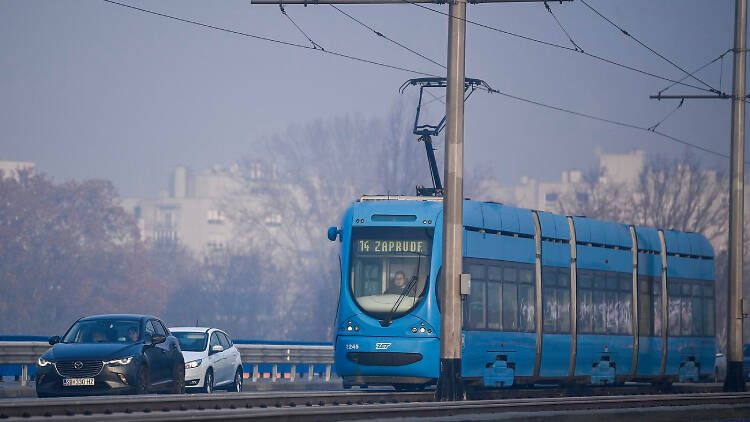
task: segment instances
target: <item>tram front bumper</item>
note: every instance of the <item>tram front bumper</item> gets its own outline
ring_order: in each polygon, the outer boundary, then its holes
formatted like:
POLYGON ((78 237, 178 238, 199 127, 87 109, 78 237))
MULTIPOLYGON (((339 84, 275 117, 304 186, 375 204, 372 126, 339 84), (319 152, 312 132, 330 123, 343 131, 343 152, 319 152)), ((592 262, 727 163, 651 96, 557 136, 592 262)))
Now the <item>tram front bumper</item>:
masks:
POLYGON ((439 338, 374 337, 356 336, 339 336, 336 341, 335 356, 335 363, 337 372, 346 382, 354 384, 385 384, 402 383, 425 384, 431 382, 439 377, 439 355, 440 347, 439 338))

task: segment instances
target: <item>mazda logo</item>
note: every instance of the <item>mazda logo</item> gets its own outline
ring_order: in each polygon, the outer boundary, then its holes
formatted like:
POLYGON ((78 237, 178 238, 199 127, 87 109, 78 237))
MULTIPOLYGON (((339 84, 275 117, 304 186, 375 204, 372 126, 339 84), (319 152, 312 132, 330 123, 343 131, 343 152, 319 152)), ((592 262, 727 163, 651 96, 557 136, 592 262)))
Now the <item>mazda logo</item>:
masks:
POLYGON ((75 361, 73 365, 75 369, 82 369, 84 365, 83 362, 79 361, 75 361))

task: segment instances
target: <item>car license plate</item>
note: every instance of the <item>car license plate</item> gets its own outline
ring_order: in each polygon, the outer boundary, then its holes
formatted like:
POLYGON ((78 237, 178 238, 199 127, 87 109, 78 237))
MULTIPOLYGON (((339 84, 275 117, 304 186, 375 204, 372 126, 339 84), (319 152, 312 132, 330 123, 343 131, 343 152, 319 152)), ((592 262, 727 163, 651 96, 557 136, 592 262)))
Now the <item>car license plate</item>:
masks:
POLYGON ((63 386, 91 386, 95 385, 95 381, 94 378, 65 378, 67 379, 63 379, 63 386))

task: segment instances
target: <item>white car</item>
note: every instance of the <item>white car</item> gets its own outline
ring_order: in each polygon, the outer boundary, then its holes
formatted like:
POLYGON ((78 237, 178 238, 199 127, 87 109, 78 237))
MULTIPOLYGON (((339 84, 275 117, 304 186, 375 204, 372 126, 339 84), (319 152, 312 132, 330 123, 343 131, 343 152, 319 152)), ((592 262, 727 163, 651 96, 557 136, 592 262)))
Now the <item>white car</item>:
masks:
POLYGON ((216 389, 224 389, 237 392, 242 391, 243 372, 240 352, 233 344, 225 332, 215 328, 199 327, 176 327, 168 329, 179 340, 185 363, 185 386, 187 390, 200 390, 207 393, 211 393, 216 389))

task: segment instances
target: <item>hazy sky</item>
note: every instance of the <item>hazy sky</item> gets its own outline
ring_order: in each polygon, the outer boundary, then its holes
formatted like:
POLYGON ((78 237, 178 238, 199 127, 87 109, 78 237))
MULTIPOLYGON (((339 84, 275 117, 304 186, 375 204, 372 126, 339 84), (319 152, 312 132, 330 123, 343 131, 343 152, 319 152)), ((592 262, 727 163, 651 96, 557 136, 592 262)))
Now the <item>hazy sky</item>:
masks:
MULTIPOLYGON (((385 118, 405 80, 416 75, 208 29, 131 10, 99 0, 0 0, 0 159, 30 161, 59 180, 98 177, 112 180, 124 196, 154 196, 165 187, 169 168, 179 164, 201 169, 216 164, 228 165, 251 151, 263 137, 283 131, 287 126, 350 113, 385 118)), ((647 97, 669 84, 558 48, 540 45, 467 24, 467 76, 481 78, 502 91, 554 105, 649 127, 675 108, 676 101, 654 101, 647 97)), ((591 168, 596 162, 594 151, 625 152, 638 147, 652 153, 681 154, 685 148, 651 134, 587 120, 495 95, 475 93, 466 106, 466 166, 487 165, 505 186, 515 184, 524 175, 555 181, 564 168, 591 168)), ((733 46, 734 0, 586 0, 644 42, 691 72, 733 46)), ((326 5, 285 7, 288 13, 316 42, 327 49, 431 73, 444 72, 438 66, 386 42, 326 5)), ((222 27, 303 44, 309 44, 275 6, 252 5, 246 0, 121 0, 129 4, 222 27)), ((550 6, 578 45, 588 52, 674 79, 684 74, 610 26, 579 1, 562 4, 551 2, 550 6)), ((442 63, 446 59, 447 18, 410 4, 373 6, 340 6, 347 12, 394 39, 442 63)), ((726 154, 729 150, 730 100, 690 100, 658 129, 682 139, 726 154)), ((468 5, 468 19, 562 45, 571 44, 541 3, 468 5)), ((710 84, 730 91, 732 56, 726 55, 722 74, 718 62, 697 75, 710 84)), ((727 160, 696 152, 706 164, 726 166, 727 160)), ((688 87, 674 87, 672 93, 696 93, 688 87)), ((447 12, 446 4, 430 6, 447 12)))

